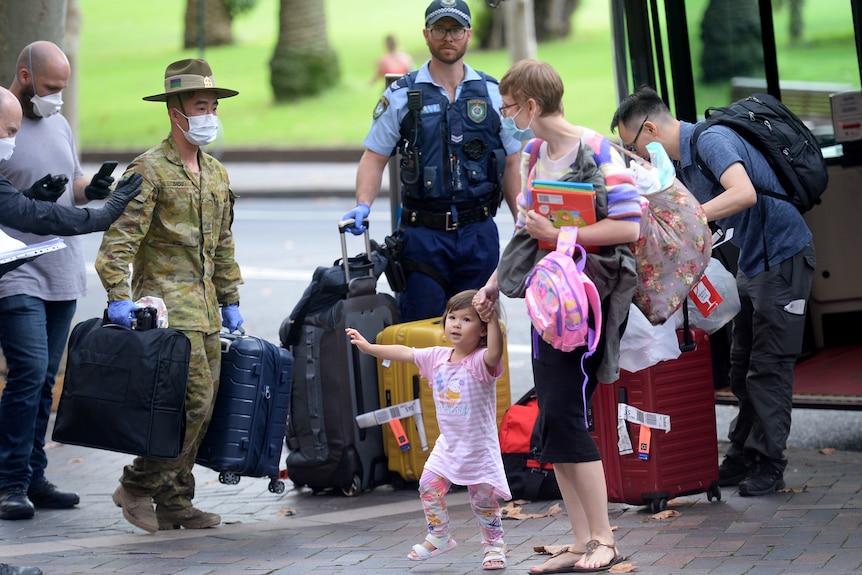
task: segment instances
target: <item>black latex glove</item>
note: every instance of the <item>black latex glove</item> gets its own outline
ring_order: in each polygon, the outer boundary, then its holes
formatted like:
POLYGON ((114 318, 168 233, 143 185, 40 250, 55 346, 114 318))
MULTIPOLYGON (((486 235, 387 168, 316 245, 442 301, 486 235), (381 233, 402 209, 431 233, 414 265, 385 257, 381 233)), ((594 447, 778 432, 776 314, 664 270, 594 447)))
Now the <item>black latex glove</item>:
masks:
POLYGON ((135 197, 140 191, 140 186, 143 180, 141 174, 137 173, 133 174, 120 180, 112 194, 105 204, 103 209, 112 216, 112 221, 118 217, 124 210, 129 201, 135 197))
POLYGON ((90 184, 85 187, 85 195, 88 200, 96 200, 106 198, 111 193, 110 186, 114 183, 114 178, 111 176, 100 176, 96 174, 91 181, 90 184))
POLYGON ((21 193, 30 199, 54 202, 65 192, 68 179, 65 175, 52 176, 48 174, 32 185, 29 189, 21 190, 21 193))

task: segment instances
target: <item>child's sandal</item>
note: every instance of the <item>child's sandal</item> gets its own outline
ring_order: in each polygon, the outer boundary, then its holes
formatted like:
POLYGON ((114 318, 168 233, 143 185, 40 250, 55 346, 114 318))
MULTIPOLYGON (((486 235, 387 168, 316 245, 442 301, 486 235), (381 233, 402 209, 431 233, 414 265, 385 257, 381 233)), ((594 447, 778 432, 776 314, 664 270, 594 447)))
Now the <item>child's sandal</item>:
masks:
POLYGON ((500 570, 506 568, 506 552, 504 546, 489 546, 484 548, 484 552, 483 556, 482 565, 483 570, 500 570))
POLYGON ((417 544, 412 547, 412 551, 407 556, 408 560, 419 561, 423 561, 451 550, 457 547, 457 542, 451 537, 444 541, 442 538, 435 537, 429 533, 425 539, 435 548, 431 551, 421 544, 417 544))

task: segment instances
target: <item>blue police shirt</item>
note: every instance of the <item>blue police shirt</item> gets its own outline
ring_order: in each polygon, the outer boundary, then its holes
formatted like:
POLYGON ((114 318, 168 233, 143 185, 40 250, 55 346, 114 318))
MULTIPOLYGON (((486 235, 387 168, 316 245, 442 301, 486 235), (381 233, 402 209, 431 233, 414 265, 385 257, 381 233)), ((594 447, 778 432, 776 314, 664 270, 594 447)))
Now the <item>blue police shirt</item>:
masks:
MULTIPOLYGON (((715 222, 723 229, 735 228, 731 242, 740 248, 738 267, 747 277, 753 277, 766 269, 763 247, 765 236, 770 268, 796 254, 812 241, 812 235, 798 209, 789 201, 758 194, 758 204, 715 222), (761 210, 765 210, 765 228, 763 218, 761 210)), ((700 159, 718 179, 732 163, 741 162, 756 189, 786 193, 763 155, 730 128, 723 126, 713 126, 703 131, 697 141, 700 159)), ((701 171, 695 162, 691 142, 697 124, 680 122, 680 142, 681 180, 701 203, 705 203, 724 191, 720 184, 715 185, 701 171)))
MULTIPOLYGON (((375 109, 373 123, 363 143, 367 148, 376 153, 386 156, 391 155, 400 138, 400 127, 404 116, 408 113, 407 104, 407 90, 393 90, 391 86, 386 89, 375 109)), ((487 90, 495 112, 500 115, 499 109, 502 105, 502 101, 497 83, 487 81, 487 90)), ((501 130, 501 140, 507 155, 519 152, 522 144, 501 130)), ((417 74, 416 82, 427 82, 436 85, 442 94, 447 95, 446 89, 432 80, 428 67, 430 60, 421 67, 417 74)), ((482 77, 473 69, 464 63, 465 75, 463 80, 456 89, 456 100, 458 99, 464 81, 477 80, 482 77)))

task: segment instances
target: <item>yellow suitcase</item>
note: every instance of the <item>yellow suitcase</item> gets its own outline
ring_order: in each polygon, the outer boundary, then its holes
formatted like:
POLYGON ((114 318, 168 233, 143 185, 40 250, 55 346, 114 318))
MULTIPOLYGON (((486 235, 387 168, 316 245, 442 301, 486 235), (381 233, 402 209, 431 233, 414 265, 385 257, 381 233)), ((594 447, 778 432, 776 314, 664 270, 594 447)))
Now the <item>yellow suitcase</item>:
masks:
MULTIPOLYGON (((427 379, 420 377, 417 366, 410 364, 378 360, 378 378, 381 408, 408 402, 419 398, 428 450, 423 450, 414 417, 399 420, 409 441, 409 449, 402 451, 390 425, 384 422, 383 426, 384 451, 387 457, 389 470, 395 472, 392 482, 394 487, 403 488, 406 482, 418 481, 425 462, 439 434, 436 418, 436 408, 427 379)), ((440 317, 388 326, 378 334, 377 343, 386 344, 399 344, 417 348, 452 345, 445 340, 440 317)), ((498 429, 504 413, 511 406, 511 397, 505 329, 503 325, 504 341, 503 374, 497 382, 497 423, 498 429)))

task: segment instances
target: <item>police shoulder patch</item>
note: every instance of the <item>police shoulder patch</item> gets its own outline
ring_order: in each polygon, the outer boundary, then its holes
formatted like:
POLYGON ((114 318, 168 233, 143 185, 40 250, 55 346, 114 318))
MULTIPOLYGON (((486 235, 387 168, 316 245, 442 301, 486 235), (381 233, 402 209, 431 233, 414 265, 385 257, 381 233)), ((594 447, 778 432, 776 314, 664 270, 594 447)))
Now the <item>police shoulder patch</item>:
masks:
POLYGON ((381 97, 374 109, 373 116, 374 120, 378 119, 387 109, 389 105, 389 101, 385 96, 381 96, 381 97))
POLYGON ((468 116, 473 122, 478 123, 483 122, 487 116, 487 101, 480 99, 468 100, 467 106, 468 116))

